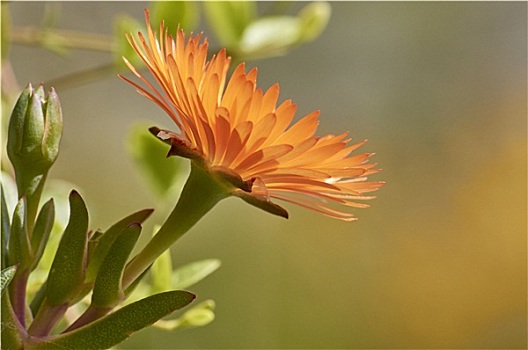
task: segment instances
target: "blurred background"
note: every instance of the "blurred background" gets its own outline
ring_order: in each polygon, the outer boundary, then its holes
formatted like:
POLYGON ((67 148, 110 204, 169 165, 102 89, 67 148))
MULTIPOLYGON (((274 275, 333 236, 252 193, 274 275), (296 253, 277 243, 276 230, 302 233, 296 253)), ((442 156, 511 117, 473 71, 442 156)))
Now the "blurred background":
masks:
MULTIPOLYGON (((371 178, 387 182, 369 208, 354 212, 360 221, 348 224, 288 205, 290 220, 272 216, 235 198, 222 201, 171 249, 176 265, 206 258, 219 258, 223 267, 191 289, 202 299, 216 300, 216 320, 206 327, 173 332, 151 329, 136 334, 118 347, 127 349, 156 348, 527 348, 527 333, 527 27, 525 2, 396 2, 333 2, 331 19, 320 37, 281 56, 247 62, 247 67, 259 67, 259 86, 266 88, 279 81, 282 100, 291 98, 298 106, 298 118, 316 109, 322 110, 319 135, 349 131, 353 141, 370 140, 360 151, 377 153, 373 158, 384 170, 371 178)), ((49 176, 74 183, 89 204, 91 226, 104 228, 135 210, 162 206, 140 176, 124 144, 131 126, 138 121, 169 128, 172 124, 165 114, 110 72, 101 79, 79 85, 56 85, 62 102, 65 128, 61 153, 49 176)), ((8 54, 18 85, 52 81, 76 71, 103 65, 115 59, 108 53, 74 50, 63 56, 35 46, 12 45, 8 54)), ((54 19, 58 28, 112 35, 114 16, 126 13, 142 23, 147 2, 65 2, 52 4, 61 16, 54 19)), ((49 2, 15 2, 8 4, 14 28, 40 24, 49 2)), ((194 32, 204 31, 214 49, 221 47, 203 17, 194 32)), ((286 4, 287 13, 294 14, 307 3, 286 4)), ((162 210, 151 221, 160 223, 166 213, 162 210)), ((259 11, 265 11, 271 5, 259 2, 259 11)))

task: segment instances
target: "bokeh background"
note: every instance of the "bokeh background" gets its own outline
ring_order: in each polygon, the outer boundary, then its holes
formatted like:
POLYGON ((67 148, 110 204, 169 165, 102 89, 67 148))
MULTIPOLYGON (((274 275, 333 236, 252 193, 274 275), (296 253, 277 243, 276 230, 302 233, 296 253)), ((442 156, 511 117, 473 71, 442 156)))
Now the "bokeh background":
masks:
MULTIPOLYGON (((172 248, 173 258, 177 265, 205 258, 221 258, 222 268, 192 289, 201 301, 212 297, 217 303, 216 320, 206 327, 170 333, 152 328, 133 335, 119 348, 527 348, 527 283, 527 4, 523 2, 332 2, 333 14, 327 29, 317 41, 302 46, 281 57, 248 62, 259 69, 259 86, 266 88, 279 81, 282 100, 290 98, 299 105, 299 117, 317 108, 322 111, 319 135, 349 130, 354 141, 370 140, 361 150, 376 153, 374 159, 384 170, 373 178, 387 181, 370 208, 356 211, 359 221, 345 224, 289 205, 291 218, 287 220, 272 216, 233 198, 222 202, 172 248)), ((141 119, 153 125, 171 126, 168 117, 112 74, 99 81, 60 90, 65 126, 62 150, 50 176, 76 184, 90 206, 91 226, 104 228, 134 210, 159 206, 129 157, 124 143, 130 126, 141 119)), ((87 69, 113 60, 109 54, 73 50, 66 58, 40 48, 16 45, 10 48, 11 62, 19 84, 45 82, 80 69, 87 69)), ((111 34, 113 16, 124 12, 142 21, 145 2, 60 2, 59 28, 111 34)), ((36 25, 42 20, 46 5, 41 2, 14 2, 9 5, 14 26, 36 25)), ((198 28, 205 31, 215 48, 215 40, 203 20, 198 28)), ((292 4, 292 14, 303 5, 292 4)))

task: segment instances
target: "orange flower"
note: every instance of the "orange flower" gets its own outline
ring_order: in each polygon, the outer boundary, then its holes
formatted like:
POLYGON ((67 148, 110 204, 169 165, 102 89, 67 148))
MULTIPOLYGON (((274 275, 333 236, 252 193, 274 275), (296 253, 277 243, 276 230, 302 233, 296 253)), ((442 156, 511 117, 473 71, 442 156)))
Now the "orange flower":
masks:
POLYGON ((139 92, 162 108, 172 119, 179 129, 178 133, 153 128, 159 138, 171 142, 170 155, 178 155, 189 158, 199 164, 213 175, 231 185, 231 194, 240 197, 250 203, 275 214, 287 217, 287 212, 270 200, 280 200, 296 204, 331 217, 349 221, 355 220, 352 214, 346 211, 346 207, 363 208, 369 206, 355 201, 375 198, 364 194, 381 188, 383 182, 368 182, 366 176, 378 172, 373 163, 367 164, 370 154, 366 153, 350 156, 351 152, 363 145, 365 141, 349 145, 345 133, 320 137, 314 136, 319 122, 319 111, 314 111, 292 125, 297 106, 288 99, 278 105, 279 85, 275 84, 265 92, 256 87, 257 69, 253 68, 246 74, 244 62, 237 66, 228 81, 227 76, 230 60, 224 48, 209 60, 207 59, 208 43, 201 35, 190 35, 186 43, 184 31, 179 30, 173 38, 161 22, 158 38, 150 26, 149 12, 145 10, 148 33, 146 39, 140 32, 137 37, 127 36, 130 43, 152 74, 160 88, 155 87, 125 59, 128 67, 144 83, 144 87, 124 77, 120 77, 137 88, 139 92))

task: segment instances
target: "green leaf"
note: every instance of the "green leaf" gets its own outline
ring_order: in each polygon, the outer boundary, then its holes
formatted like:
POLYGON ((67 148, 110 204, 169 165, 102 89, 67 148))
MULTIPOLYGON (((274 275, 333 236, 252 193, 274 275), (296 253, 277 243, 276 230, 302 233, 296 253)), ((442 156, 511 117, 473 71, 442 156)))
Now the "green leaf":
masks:
POLYGON ((7 266, 8 252, 7 247, 8 249, 8 244, 10 233, 10 227, 9 216, 6 202, 5 198, 3 184, 0 189, 1 193, 0 192, 1 202, 1 210, 0 214, 1 226, 1 265, 3 269, 7 266))
POLYGON ((253 21, 256 16, 256 5, 254 1, 208 1, 202 3, 208 23, 215 33, 221 44, 229 49, 238 47, 238 43, 246 27, 253 21))
POLYGON ((51 199, 43 205, 37 218, 31 239, 31 246, 34 253, 34 258, 32 264, 31 270, 34 270, 37 266, 41 258, 49 238, 51 231, 53 227, 55 215, 54 203, 53 199, 51 199))
POLYGON ((3 295, 7 287, 14 276, 17 270, 18 266, 16 265, 15 265, 2 270, 1 272, 0 287, 1 294, 3 295))
POLYGON ((171 331, 186 328, 192 328, 205 326, 213 321, 215 317, 214 310, 215 306, 215 302, 212 300, 207 300, 197 305, 196 305, 187 311, 180 317, 176 319, 172 320, 160 320, 154 324, 155 327, 166 330, 171 331))
POLYGON ((10 235, 8 245, 8 253, 9 251, 8 261, 9 265, 15 265, 20 264, 19 269, 24 270, 30 266, 33 258, 31 251, 28 234, 27 227, 26 204, 26 200, 23 196, 19 201, 14 211, 13 216, 10 235))
POLYGON ((141 226, 137 223, 133 223, 124 230, 122 232, 111 247, 98 272, 94 285, 92 297, 92 304, 98 307, 105 308, 110 308, 116 306, 124 297, 124 293, 121 285, 122 277, 126 262, 138 239, 141 231, 141 226))
POLYGON ((41 341, 33 341, 26 345, 25 349, 29 350, 36 349, 104 349, 109 348, 121 342, 127 338, 133 333, 146 327, 176 310, 184 307, 194 300, 195 295, 184 291, 171 291, 154 295, 128 305, 94 322, 70 332, 57 336, 53 336, 41 341))
POLYGON ((54 259, 52 264, 47 283, 46 294, 46 299, 50 305, 58 305, 73 299, 81 290, 85 275, 85 259, 88 235, 88 212, 85 204, 79 193, 74 190, 70 194, 69 200, 70 204, 70 219, 61 239, 54 259))
POLYGON ((325 29, 329 21, 332 10, 331 5, 327 2, 311 2, 300 11, 298 15, 302 23, 301 41, 305 42, 314 40, 320 36, 325 29))
POLYGON ((127 148, 135 163, 138 167, 141 173, 150 185, 156 194, 162 197, 170 193, 170 189, 182 178, 182 169, 185 161, 179 157, 166 157, 169 148, 165 143, 161 142, 148 131, 148 127, 145 124, 141 123, 132 126, 127 138, 127 148))
POLYGON ((126 34, 135 34, 143 29, 145 26, 134 18, 127 15, 120 15, 115 18, 113 28, 114 34, 115 56, 115 64, 120 67, 126 67, 122 57, 124 57, 137 69, 141 68, 144 64, 140 57, 135 52, 129 43, 126 37, 126 34))
POLYGON ((195 2, 189 1, 154 1, 151 6, 151 23, 154 28, 159 28, 159 25, 163 20, 166 28, 168 28, 169 33, 173 33, 177 31, 178 26, 186 32, 188 33, 192 31, 199 21, 199 13, 198 6, 195 2))
POLYGON ((86 275, 86 282, 89 283, 94 281, 97 275, 100 266, 110 250, 111 247, 116 239, 121 233, 126 228, 133 223, 143 223, 152 213, 154 209, 144 209, 128 216, 113 225, 102 234, 98 239, 97 245, 94 249, 93 255, 88 263, 86 275))
POLYGON ((294 45, 298 42, 301 36, 302 28, 302 23, 299 18, 291 16, 274 16, 260 19, 253 22, 246 28, 240 41, 240 50, 244 58, 258 58, 283 54, 294 45))
POLYGON ((172 279, 172 287, 175 289, 184 289, 189 287, 195 284, 203 279, 219 268, 221 264, 220 260, 216 259, 206 259, 203 260, 187 264, 177 269, 173 272, 172 279))
POLYGON ((151 266, 151 293, 158 293, 166 291, 173 289, 171 281, 172 271, 172 262, 171 258, 170 249, 168 249, 160 255, 151 266))

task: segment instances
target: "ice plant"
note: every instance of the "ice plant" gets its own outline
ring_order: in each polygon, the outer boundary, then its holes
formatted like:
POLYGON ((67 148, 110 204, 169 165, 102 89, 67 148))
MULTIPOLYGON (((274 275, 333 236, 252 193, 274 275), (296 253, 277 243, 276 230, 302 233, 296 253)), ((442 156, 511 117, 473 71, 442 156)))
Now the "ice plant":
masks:
POLYGON ((292 203, 331 217, 347 221, 356 220, 347 207, 365 208, 369 205, 357 201, 375 198, 364 194, 378 189, 383 183, 379 181, 367 181, 367 176, 379 171, 374 163, 367 163, 372 154, 349 155, 366 141, 350 144, 346 132, 338 135, 314 136, 319 122, 319 111, 315 111, 292 123, 297 107, 289 99, 278 105, 279 85, 275 84, 265 92, 256 86, 257 68, 246 73, 244 63, 238 64, 229 80, 227 77, 230 61, 224 48, 208 60, 208 41, 200 35, 190 34, 188 40, 180 28, 173 37, 161 22, 158 35, 150 26, 149 11, 145 10, 148 35, 128 36, 129 42, 145 64, 157 83, 157 88, 125 59, 127 65, 143 84, 139 84, 125 77, 120 77, 135 87, 143 95, 158 105, 171 117, 179 130, 173 131, 151 129, 159 138, 171 144, 169 154, 191 159, 191 174, 176 208, 158 234, 129 267, 128 283, 140 273, 160 251, 165 249, 221 199, 232 195, 274 214, 287 217, 288 212, 274 201, 279 200, 292 203))

